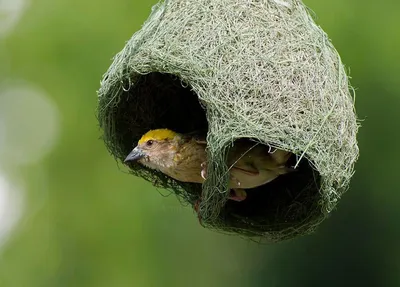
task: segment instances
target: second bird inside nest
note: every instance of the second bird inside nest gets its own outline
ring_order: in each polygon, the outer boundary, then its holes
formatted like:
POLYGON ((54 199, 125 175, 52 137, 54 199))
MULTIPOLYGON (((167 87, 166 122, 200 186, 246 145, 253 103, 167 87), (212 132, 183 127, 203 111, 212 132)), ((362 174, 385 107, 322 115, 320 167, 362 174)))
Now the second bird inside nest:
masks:
MULTIPOLYGON (((207 176, 207 162, 206 151, 207 143, 205 138, 199 137, 193 135, 181 134, 168 129, 151 130, 144 134, 138 142, 136 146, 125 159, 125 163, 129 162, 136 161, 143 165, 152 169, 158 170, 176 180, 182 182, 203 183, 207 176)), ((237 140, 230 150, 227 162, 230 174, 229 187, 232 191, 228 198, 237 201, 241 201, 245 200, 247 196, 246 189, 251 189, 266 184, 281 175, 294 170, 286 165, 292 153, 278 149, 274 149, 268 146, 249 140, 237 140)))

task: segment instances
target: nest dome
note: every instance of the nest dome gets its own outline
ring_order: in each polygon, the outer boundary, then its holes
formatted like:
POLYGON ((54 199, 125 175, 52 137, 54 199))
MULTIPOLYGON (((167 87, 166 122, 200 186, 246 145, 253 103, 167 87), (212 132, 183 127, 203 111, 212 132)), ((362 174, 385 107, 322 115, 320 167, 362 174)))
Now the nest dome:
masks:
POLYGON ((168 0, 156 5, 145 24, 127 43, 123 50, 117 54, 102 81, 99 93, 98 120, 104 132, 103 139, 110 153, 122 161, 144 133, 151 129, 168 128, 183 133, 202 130, 207 135, 208 177, 203 185, 178 182, 158 172, 136 164, 130 166, 132 173, 153 182, 156 186, 170 189, 184 201, 192 205, 202 196, 199 212, 204 227, 250 236, 259 236, 275 242, 311 232, 327 217, 348 187, 358 155, 356 135, 358 129, 353 98, 346 73, 339 55, 322 29, 316 25, 303 3, 298 0, 168 0), (245 138, 292 152, 291 163, 299 171, 282 176, 263 186, 248 191, 248 198, 242 202, 227 201, 229 171, 225 160, 233 142, 245 138))

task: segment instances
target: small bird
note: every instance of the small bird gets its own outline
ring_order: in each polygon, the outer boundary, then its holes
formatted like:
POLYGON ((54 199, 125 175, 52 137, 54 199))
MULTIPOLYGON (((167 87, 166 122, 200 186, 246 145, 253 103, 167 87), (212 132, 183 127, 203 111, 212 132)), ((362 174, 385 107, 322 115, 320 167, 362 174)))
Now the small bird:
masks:
MULTIPOLYGON (((207 171, 206 152, 207 143, 205 139, 198 138, 194 136, 181 134, 168 129, 157 129, 151 130, 144 134, 138 142, 136 147, 130 152, 124 161, 125 163, 129 162, 136 161, 143 165, 152 169, 158 170, 176 180, 182 182, 203 183, 206 178, 207 171)), ((248 140, 238 140, 234 144, 229 153, 227 162, 230 174, 229 186, 233 193, 229 195, 229 199, 237 201, 242 201, 246 199, 247 195, 245 189, 251 189, 266 184, 281 175, 290 172, 291 168, 287 167, 286 163, 291 155, 290 152, 277 149, 273 150, 268 146, 248 140)))

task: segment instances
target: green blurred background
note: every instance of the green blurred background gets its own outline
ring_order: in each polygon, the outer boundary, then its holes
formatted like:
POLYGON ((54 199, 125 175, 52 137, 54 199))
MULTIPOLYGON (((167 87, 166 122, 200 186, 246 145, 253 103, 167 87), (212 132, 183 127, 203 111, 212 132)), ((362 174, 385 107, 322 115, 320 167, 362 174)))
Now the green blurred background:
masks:
POLYGON ((232 236, 221 235, 200 227, 191 207, 181 207, 175 197, 125 173, 107 152, 99 138, 100 134, 95 116, 98 89, 101 77, 111 63, 112 56, 123 48, 124 44, 146 19, 155 0, 80 1, 76 0, 0 0, 0 287, 49 286, 277 286, 400 286, 400 192, 399 187, 400 133, 400 72, 400 2, 392 0, 372 1, 350 0, 325 1, 307 0, 306 4, 317 13, 318 22, 329 35, 351 72, 352 83, 357 89, 357 112, 363 123, 358 137, 361 154, 349 192, 344 196, 333 216, 322 224, 315 234, 279 244, 260 245, 232 236))

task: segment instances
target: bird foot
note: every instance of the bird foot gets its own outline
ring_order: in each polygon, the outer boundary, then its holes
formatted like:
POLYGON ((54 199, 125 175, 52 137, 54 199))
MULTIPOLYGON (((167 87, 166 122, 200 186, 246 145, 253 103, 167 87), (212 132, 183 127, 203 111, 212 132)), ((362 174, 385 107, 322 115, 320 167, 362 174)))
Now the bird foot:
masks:
POLYGON ((243 201, 247 198, 247 194, 245 190, 243 189, 232 189, 233 196, 231 193, 230 196, 229 195, 228 199, 239 202, 243 201))
POLYGON ((206 162, 202 162, 204 163, 201 163, 201 169, 202 167, 201 173, 201 177, 205 180, 206 180, 207 166, 206 162))
MULTIPOLYGON (((247 195, 246 191, 244 189, 236 188, 231 190, 233 191, 233 195, 229 195, 228 199, 240 202, 246 199, 247 195)), ((204 163, 201 163, 201 177, 205 180, 206 180, 207 170, 207 166, 206 162, 202 162, 204 163)), ((194 208, 195 210, 198 215, 199 210, 200 200, 199 200, 195 203, 194 208)), ((235 181, 237 186, 239 186, 241 185, 240 181, 235 178, 235 177, 231 175, 231 181, 235 181)), ((199 216, 199 220, 201 223, 201 220, 199 216)))

